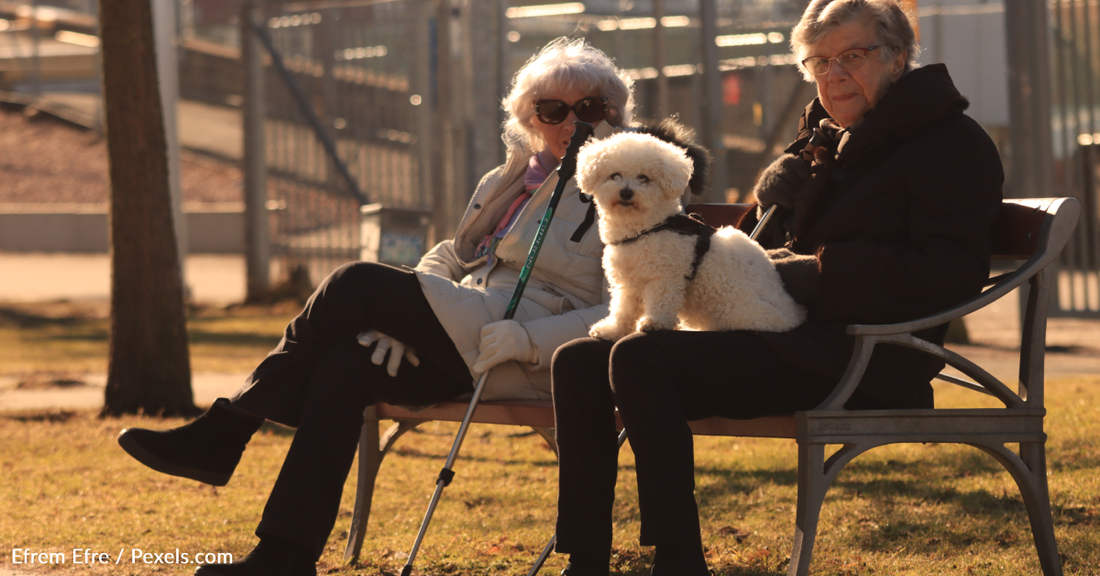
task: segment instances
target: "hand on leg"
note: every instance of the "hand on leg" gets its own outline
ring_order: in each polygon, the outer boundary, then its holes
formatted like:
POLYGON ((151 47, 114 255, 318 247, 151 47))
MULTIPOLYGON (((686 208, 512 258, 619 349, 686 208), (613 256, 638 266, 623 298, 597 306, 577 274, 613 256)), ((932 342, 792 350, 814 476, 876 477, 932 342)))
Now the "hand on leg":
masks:
POLYGON ((414 349, 395 339, 376 330, 372 330, 359 334, 357 339, 360 345, 368 347, 378 342, 371 359, 375 365, 381 365, 390 351, 389 360, 387 364, 387 373, 392 377, 396 377, 402 358, 406 359, 413 366, 419 366, 420 361, 414 349))

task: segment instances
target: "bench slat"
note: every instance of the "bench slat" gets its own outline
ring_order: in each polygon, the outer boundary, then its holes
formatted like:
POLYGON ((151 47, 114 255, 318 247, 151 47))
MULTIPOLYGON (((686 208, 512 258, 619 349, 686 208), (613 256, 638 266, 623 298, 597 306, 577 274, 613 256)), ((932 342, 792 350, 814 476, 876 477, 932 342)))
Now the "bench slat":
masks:
MULTIPOLYGON (((695 435, 794 438, 797 430, 794 416, 774 416, 747 420, 734 420, 715 417, 689 422, 692 431, 695 435)), ((496 401, 498 402, 480 402, 471 421, 477 423, 554 428, 553 404, 549 401, 496 401)), ((400 407, 382 403, 374 406, 379 419, 407 420, 421 420, 461 422, 468 406, 467 402, 452 401, 441 403, 420 411, 411 411, 400 407)), ((617 425, 621 430, 621 421, 617 419, 617 425)))

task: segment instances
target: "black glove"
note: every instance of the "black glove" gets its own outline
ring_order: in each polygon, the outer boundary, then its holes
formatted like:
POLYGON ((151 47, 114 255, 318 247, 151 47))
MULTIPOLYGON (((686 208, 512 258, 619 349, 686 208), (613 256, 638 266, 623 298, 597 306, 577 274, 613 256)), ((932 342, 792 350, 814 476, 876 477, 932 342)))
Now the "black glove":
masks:
POLYGON ((762 215, 767 208, 775 204, 788 208, 793 208, 795 200, 810 177, 810 165, 799 157, 791 154, 783 154, 763 171, 753 191, 759 206, 758 215, 762 215))
POLYGON ((809 306, 816 302, 820 293, 820 261, 816 256, 797 254, 785 248, 767 250, 767 255, 777 269, 786 290, 796 302, 809 306))

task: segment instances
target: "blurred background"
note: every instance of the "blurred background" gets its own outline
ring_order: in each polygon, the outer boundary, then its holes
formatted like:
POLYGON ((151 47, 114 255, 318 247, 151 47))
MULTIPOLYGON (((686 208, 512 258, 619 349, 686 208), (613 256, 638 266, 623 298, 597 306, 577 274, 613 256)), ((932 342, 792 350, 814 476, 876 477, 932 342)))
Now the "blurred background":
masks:
MULTIPOLYGON (((340 263, 359 258, 411 265, 428 246, 452 233, 479 178, 504 160, 501 101, 516 70, 551 39, 565 35, 584 37, 607 53, 636 80, 639 120, 656 120, 677 114, 718 157, 709 202, 749 202, 756 175, 794 138, 798 115, 816 93, 800 76, 789 47, 789 33, 807 4, 806 0, 593 0, 559 3, 499 0, 322 0, 307 2, 220 0, 153 0, 160 55, 159 71, 168 130, 181 245, 189 253, 243 256, 248 299, 287 284, 314 285, 340 263)), ((987 130, 999 148, 1007 170, 1005 197, 1076 196, 1086 213, 1060 265, 1056 315, 1100 318, 1100 231, 1096 185, 1100 122, 1100 4, 1097 0, 905 0, 918 21, 922 64, 946 63, 958 88, 972 102, 968 113, 987 130)), ((0 253, 107 253, 107 186, 101 174, 83 168, 102 138, 97 0, 0 1, 0 192, 0 253), (43 115, 61 123, 33 123, 43 115)))

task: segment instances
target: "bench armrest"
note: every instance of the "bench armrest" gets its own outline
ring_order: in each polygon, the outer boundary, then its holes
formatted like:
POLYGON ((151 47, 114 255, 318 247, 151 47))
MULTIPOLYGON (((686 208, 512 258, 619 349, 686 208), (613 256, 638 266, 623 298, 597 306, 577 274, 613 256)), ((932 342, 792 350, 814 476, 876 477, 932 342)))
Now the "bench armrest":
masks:
MULTIPOLYGON (((1045 334, 1046 307, 1051 285, 1050 278, 1040 274, 1057 258, 1076 225, 1080 211, 1080 203, 1071 198, 1020 200, 1005 202, 1026 206, 1038 213, 1037 230, 1033 230, 1031 225, 1026 226, 1027 240, 1034 240, 1033 251, 1028 259, 1015 271, 997 278, 993 286, 979 295, 961 304, 936 314, 905 322, 880 325, 849 325, 846 332, 856 338, 855 347, 844 375, 831 395, 813 410, 841 410, 862 379, 876 344, 885 343, 906 346, 936 356, 976 381, 967 387, 980 389, 998 398, 1008 407, 1014 408, 1030 406, 1028 399, 1033 397, 1040 406, 1042 401, 1042 338, 1045 334), (938 326, 988 306, 1025 282, 1033 285, 1023 324, 1025 333, 1021 347, 1021 367, 1038 370, 1035 375, 1021 376, 1021 395, 1012 391, 982 368, 958 354, 930 342, 915 337, 912 333, 938 326)), ((1002 230, 995 233, 1003 236, 1006 231, 1002 230)), ((1018 208, 1010 212, 1019 215, 1018 208)))
POLYGON ((1000 279, 994 286, 971 299, 961 304, 936 314, 906 322, 890 324, 855 324, 847 326, 847 334, 856 336, 867 335, 892 335, 916 332, 936 327, 986 307, 1026 282, 1040 270, 1039 266, 1029 263, 1000 279))

